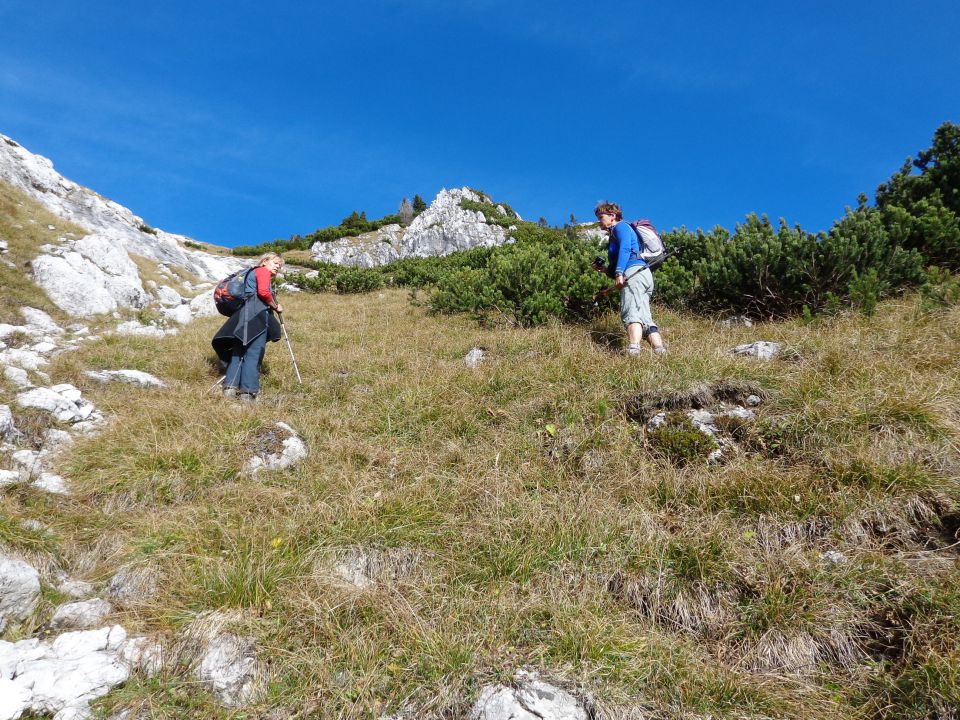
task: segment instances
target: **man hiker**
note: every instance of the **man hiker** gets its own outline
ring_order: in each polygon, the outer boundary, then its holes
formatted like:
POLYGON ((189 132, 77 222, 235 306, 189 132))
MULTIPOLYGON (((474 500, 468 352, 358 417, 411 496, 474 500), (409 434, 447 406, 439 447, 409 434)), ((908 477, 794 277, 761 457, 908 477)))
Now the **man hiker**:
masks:
POLYGON ((651 316, 650 301, 654 287, 653 275, 642 256, 642 250, 638 233, 630 223, 624 221, 621 207, 614 202, 603 201, 596 206, 595 213, 601 228, 607 231, 609 236, 608 263, 606 269, 598 263, 593 266, 600 272, 604 272, 614 279, 616 288, 620 289, 621 309, 621 318, 627 332, 629 344, 627 350, 629 356, 641 355, 641 341, 646 338, 656 354, 661 355, 667 352, 658 329, 651 316))

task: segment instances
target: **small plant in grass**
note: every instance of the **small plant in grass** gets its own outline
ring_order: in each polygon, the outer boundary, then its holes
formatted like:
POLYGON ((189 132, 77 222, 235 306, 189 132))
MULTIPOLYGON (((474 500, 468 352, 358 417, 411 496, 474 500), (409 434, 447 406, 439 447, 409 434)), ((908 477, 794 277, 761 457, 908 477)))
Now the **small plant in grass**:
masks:
POLYGON ((960 278, 945 269, 937 267, 928 268, 926 279, 920 288, 920 309, 927 312, 951 307, 960 303, 960 278))
POLYGON ((717 442, 711 437, 700 431, 683 412, 672 412, 667 414, 665 421, 660 425, 647 433, 647 440, 656 455, 665 459, 676 466, 681 467, 697 462, 705 460, 712 451, 718 448, 717 442))
POLYGON ((156 229, 142 222, 137 228, 142 232, 154 235, 158 234, 157 233, 156 229))
POLYGON ((197 250, 203 250, 204 246, 199 243, 189 240, 184 241, 184 246, 197 250))

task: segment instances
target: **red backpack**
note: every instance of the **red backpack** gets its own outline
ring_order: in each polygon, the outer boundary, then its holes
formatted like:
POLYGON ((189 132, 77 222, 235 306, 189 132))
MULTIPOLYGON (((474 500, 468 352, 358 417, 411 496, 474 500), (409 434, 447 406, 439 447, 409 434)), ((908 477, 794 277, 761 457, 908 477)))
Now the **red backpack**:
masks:
POLYGON ((248 275, 254 268, 247 268, 235 272, 218 282, 213 293, 213 298, 217 309, 220 314, 229 317, 236 313, 243 305, 249 296, 246 290, 246 283, 248 275))

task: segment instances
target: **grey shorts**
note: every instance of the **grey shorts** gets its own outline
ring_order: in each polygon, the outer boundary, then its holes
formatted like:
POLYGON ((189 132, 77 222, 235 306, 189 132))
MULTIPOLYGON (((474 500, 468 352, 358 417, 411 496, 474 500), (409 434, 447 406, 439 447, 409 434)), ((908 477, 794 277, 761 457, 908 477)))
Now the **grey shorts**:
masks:
POLYGON ((621 318, 624 325, 639 323, 646 329, 655 326, 650 309, 650 301, 654 287, 653 273, 648 269, 644 269, 638 272, 634 270, 628 270, 626 274, 627 284, 621 290, 621 318))

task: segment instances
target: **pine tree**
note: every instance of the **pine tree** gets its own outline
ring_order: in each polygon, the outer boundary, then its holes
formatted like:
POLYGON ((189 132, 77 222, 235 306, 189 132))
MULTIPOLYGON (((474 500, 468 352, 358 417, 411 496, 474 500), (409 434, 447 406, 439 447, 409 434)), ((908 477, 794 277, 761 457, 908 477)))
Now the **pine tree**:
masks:
POLYGON ((415 216, 418 215, 427 209, 427 205, 423 199, 419 194, 415 194, 413 201, 412 208, 415 216))
POLYGON ((400 224, 406 226, 410 224, 414 216, 414 208, 405 196, 402 200, 399 210, 400 224))

